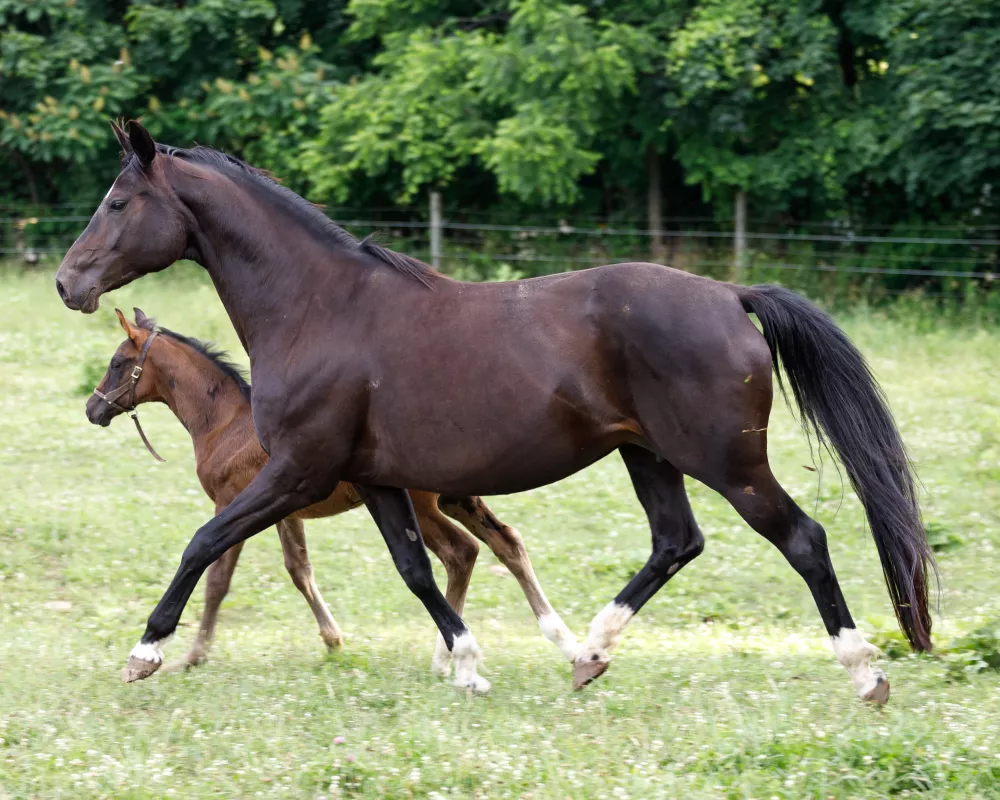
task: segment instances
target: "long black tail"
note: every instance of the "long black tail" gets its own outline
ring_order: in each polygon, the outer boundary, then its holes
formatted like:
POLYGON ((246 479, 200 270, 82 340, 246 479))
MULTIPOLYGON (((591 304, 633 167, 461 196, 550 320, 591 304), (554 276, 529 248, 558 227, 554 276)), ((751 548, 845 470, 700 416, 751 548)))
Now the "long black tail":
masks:
POLYGON ((879 554, 889 592, 902 630, 915 650, 930 651, 932 622, 928 607, 928 574, 935 566, 920 516, 912 467, 888 405, 863 356, 831 317, 794 292, 772 285, 735 287, 746 311, 757 315, 770 350, 780 388, 785 391, 778 360, 802 414, 802 424, 815 433, 822 446, 828 439, 845 467, 851 484, 863 504, 879 554))

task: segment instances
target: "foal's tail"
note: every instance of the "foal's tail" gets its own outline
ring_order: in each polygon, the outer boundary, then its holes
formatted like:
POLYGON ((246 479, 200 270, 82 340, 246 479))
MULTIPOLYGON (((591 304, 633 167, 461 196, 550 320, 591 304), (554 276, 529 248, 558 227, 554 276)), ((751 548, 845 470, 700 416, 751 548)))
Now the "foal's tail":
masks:
POLYGON ((928 572, 935 567, 920 516, 912 467, 884 395, 860 352, 831 317, 794 292, 772 285, 735 287, 745 310, 758 315, 772 358, 780 389, 785 393, 778 359, 802 415, 803 425, 815 432, 821 444, 830 441, 845 467, 853 487, 863 505, 879 552, 887 585, 900 626, 914 650, 930 651, 932 622, 928 607, 928 572))

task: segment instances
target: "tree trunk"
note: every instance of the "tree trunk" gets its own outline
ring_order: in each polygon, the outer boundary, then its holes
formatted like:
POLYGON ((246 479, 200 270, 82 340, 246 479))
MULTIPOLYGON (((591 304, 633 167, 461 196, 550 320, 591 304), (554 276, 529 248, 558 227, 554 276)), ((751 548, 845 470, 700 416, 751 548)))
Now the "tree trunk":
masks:
POLYGON ((650 245, 651 261, 658 263, 664 263, 665 257, 662 210, 661 175, 660 159, 655 144, 651 142, 647 147, 646 156, 647 180, 647 226, 650 233, 650 245))

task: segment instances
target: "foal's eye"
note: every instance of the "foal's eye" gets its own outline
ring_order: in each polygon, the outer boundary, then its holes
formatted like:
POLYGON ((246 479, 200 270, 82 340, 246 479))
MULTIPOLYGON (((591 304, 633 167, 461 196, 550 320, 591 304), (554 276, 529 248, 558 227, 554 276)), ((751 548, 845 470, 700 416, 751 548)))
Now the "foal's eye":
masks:
POLYGON ((114 200, 109 203, 109 209, 112 211, 120 211, 124 209, 129 201, 120 199, 118 200, 114 200))
POLYGON ((121 359, 113 359, 110 366, 114 369, 118 369, 122 366, 123 362, 121 359))

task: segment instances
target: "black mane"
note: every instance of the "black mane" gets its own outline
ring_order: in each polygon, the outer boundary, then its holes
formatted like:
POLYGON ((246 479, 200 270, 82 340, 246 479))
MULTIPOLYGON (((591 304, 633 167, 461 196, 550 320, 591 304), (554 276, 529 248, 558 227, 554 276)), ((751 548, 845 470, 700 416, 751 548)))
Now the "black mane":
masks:
MULTIPOLYGON (((157 143, 157 152, 170 158, 176 158, 207 165, 220 170, 239 173, 270 192, 281 204, 305 224, 311 231, 334 246, 364 254, 431 288, 438 273, 418 259, 392 251, 374 242, 370 236, 360 241, 330 219, 316 206, 282 185, 267 171, 253 167, 241 159, 206 146, 198 145, 190 150, 157 143)), ((122 160, 122 169, 138 168, 139 162, 132 153, 126 153, 122 160)))
POLYGON ((249 403, 251 399, 251 386, 243 369, 232 361, 228 353, 213 343, 186 336, 156 325, 155 320, 147 318, 138 326, 147 330, 156 331, 190 347, 211 361, 227 377, 235 381, 243 396, 249 403))

